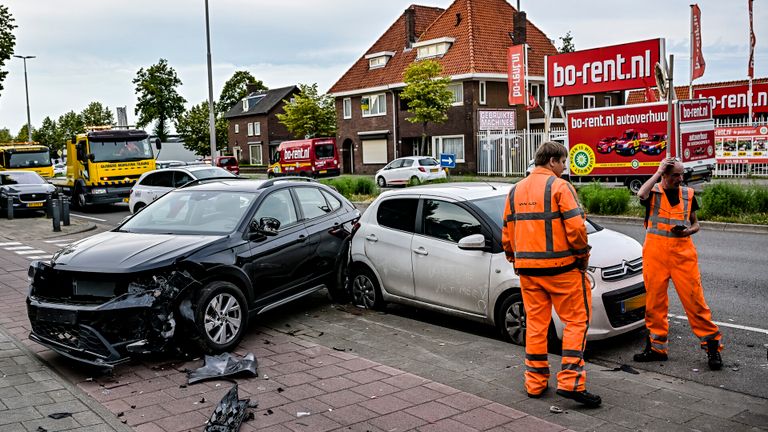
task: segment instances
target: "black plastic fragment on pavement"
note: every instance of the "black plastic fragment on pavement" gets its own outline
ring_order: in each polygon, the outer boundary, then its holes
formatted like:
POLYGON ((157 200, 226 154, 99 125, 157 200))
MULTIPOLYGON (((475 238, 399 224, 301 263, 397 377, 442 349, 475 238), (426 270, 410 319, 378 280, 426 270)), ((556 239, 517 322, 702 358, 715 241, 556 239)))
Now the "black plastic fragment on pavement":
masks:
POLYGON ((216 356, 205 356, 204 365, 197 369, 188 372, 188 384, 194 384, 206 380, 228 377, 242 373, 246 373, 256 377, 258 364, 253 354, 249 353, 240 359, 238 359, 230 353, 224 353, 216 356))
POLYGON ((60 419, 73 416, 72 415, 72 413, 66 412, 62 412, 58 413, 52 413, 48 415, 49 418, 56 419, 60 419))
POLYGON ((239 399, 238 392, 238 385, 234 384, 232 388, 224 395, 209 419, 204 430, 206 432, 237 432, 246 416, 250 419, 247 410, 250 400, 249 398, 243 399, 239 399))

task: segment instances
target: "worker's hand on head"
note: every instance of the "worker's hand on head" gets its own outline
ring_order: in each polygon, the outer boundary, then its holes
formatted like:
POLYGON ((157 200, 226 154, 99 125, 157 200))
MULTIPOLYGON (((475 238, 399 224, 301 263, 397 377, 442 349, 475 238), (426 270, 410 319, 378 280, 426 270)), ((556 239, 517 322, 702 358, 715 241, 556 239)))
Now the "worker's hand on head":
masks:
POLYGON ((671 166, 675 164, 675 158, 669 157, 670 158, 665 158, 661 161, 659 165, 658 172, 659 174, 663 174, 663 173, 666 168, 666 167, 671 166))

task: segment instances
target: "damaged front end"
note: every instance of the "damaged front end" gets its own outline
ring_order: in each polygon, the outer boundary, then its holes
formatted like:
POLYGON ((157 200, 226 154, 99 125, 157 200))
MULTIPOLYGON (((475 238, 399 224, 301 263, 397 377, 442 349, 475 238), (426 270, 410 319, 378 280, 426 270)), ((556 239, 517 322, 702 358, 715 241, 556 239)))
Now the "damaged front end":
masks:
POLYGON ((129 360, 130 354, 160 352, 167 350, 172 344, 181 320, 194 322, 187 294, 199 288, 200 282, 193 275, 196 268, 181 266, 139 274, 104 274, 57 270, 47 262, 37 261, 29 269, 30 290, 27 299, 27 313, 32 326, 30 338, 66 357, 98 367, 109 368, 129 360))

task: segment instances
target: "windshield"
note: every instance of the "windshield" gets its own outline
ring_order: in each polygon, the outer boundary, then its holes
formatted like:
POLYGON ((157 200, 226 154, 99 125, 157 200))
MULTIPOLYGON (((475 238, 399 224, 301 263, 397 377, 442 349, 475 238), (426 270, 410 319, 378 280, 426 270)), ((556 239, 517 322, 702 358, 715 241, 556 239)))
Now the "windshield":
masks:
POLYGON ((119 227, 118 231, 125 232, 148 233, 216 235, 228 234, 234 231, 249 208, 254 199, 256 194, 245 192, 232 192, 188 189, 182 189, 170 192, 145 208, 119 227))
POLYGON ((636 132, 630 130, 625 132, 621 139, 624 140, 632 140, 636 134, 636 132))
POLYGON ((37 174, 33 172, 18 172, 14 173, 8 172, 0 174, 0 184, 4 185, 23 184, 44 184, 47 182, 37 174))
POLYGON ((214 167, 209 169, 203 169, 191 171, 191 172, 196 179, 202 179, 218 177, 237 177, 237 176, 226 170, 218 167, 214 167))
POLYGON ((17 152, 9 153, 8 168, 46 167, 52 166, 48 149, 35 152, 17 152))
MULTIPOLYGON (((505 194, 492 197, 474 200, 471 201, 475 206, 492 220, 500 230, 502 227, 507 196, 505 194)), ((587 234, 591 234, 603 228, 592 224, 588 219, 586 223, 587 230, 587 234)))
POLYGON ((134 161, 154 158, 150 143, 148 138, 139 140, 133 139, 128 140, 106 141, 90 141, 89 146, 89 150, 94 156, 94 162, 115 162, 134 161))

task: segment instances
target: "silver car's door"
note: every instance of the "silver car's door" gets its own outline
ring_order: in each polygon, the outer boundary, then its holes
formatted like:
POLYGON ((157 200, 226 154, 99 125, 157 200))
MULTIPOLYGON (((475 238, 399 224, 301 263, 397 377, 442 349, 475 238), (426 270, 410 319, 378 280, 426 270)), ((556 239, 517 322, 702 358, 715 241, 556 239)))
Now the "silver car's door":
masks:
POLYGON ((423 204, 421 221, 412 242, 412 252, 416 299, 429 303, 467 312, 486 315, 488 304, 488 293, 492 253, 478 250, 463 250, 458 248, 458 242, 461 238, 474 234, 484 234, 488 237, 478 219, 470 212, 459 204, 440 200, 424 199, 423 204))
POLYGON ((355 235, 363 237, 365 254, 372 264, 380 277, 384 289, 387 293, 410 298, 414 297, 414 284, 410 250, 416 223, 416 213, 418 205, 418 198, 395 198, 382 200, 376 208, 376 222, 368 224, 355 235))

